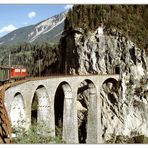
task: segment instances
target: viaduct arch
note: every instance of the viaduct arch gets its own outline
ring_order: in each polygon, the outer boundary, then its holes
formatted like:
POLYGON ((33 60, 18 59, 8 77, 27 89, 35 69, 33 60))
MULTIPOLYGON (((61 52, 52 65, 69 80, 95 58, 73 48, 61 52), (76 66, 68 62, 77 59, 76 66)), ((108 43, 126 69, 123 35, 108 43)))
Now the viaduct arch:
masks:
POLYGON ((94 143, 92 144, 98 143, 102 143, 101 115, 101 106, 100 91, 103 84, 110 81, 115 83, 119 80, 119 75, 92 75, 90 76, 76 76, 54 77, 41 80, 27 82, 10 88, 5 92, 5 100, 6 108, 8 112, 9 117, 13 122, 12 118, 14 113, 12 109, 12 105, 10 104, 15 104, 14 106, 24 106, 19 110, 23 115, 23 120, 25 121, 23 126, 27 131, 31 125, 33 118, 35 118, 38 125, 44 124, 39 133, 46 136, 52 136, 54 137, 57 133, 56 129, 58 125, 61 129, 61 135, 66 143, 94 143), (81 132, 79 129, 78 117, 78 113, 79 107, 82 107, 87 113, 86 133, 84 137, 84 142, 80 140, 80 136, 81 132), (83 92, 87 97, 87 106, 80 98, 80 93, 83 92), (33 110, 34 102, 36 102, 36 106, 35 110, 33 110), (18 104, 15 103, 15 100, 23 100, 18 102, 18 104))
POLYGON ((34 95, 32 99, 31 106, 31 125, 35 123, 36 125, 37 123, 38 129, 41 129, 37 132, 39 133, 46 136, 47 135, 50 133, 49 127, 49 123, 50 123, 48 115, 50 114, 50 110, 49 109, 50 105, 49 102, 50 102, 49 100, 50 98, 47 92, 47 90, 45 86, 43 85, 39 85, 36 89, 34 93, 34 95))
POLYGON ((79 101, 79 105, 81 102, 81 107, 77 106, 78 107, 77 111, 79 112, 78 117, 78 121, 79 127, 78 131, 79 137, 79 143, 96 143, 96 141, 98 134, 96 131, 98 122, 97 121, 98 115, 97 113, 98 107, 97 90, 95 85, 91 80, 87 79, 82 82, 81 81, 81 85, 78 89, 78 95, 77 100, 79 101), (92 118, 95 117, 97 118, 92 118))
POLYGON ((16 130, 16 131, 21 130, 23 130, 24 126, 25 118, 25 106, 23 97, 21 93, 17 92, 13 97, 14 99, 11 104, 10 115, 10 119, 12 126, 12 128, 16 130))
POLYGON ((56 128, 60 128, 61 129, 61 133, 57 133, 55 130, 56 134, 61 134, 59 135, 63 136, 63 140, 68 141, 69 137, 68 133, 72 132, 71 131, 70 125, 71 126, 73 124, 71 118, 72 114, 71 113, 73 97, 72 94, 72 90, 69 84, 67 84, 69 83, 65 81, 61 83, 60 83, 57 89, 56 90, 54 101, 54 108, 55 124, 56 128))

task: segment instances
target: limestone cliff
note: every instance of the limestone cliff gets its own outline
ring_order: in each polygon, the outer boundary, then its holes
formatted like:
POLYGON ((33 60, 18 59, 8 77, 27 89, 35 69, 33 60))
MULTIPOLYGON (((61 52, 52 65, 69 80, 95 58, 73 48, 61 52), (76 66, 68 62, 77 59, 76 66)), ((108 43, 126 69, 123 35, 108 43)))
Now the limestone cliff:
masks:
POLYGON ((137 47, 135 43, 134 43, 121 32, 120 32, 115 29, 110 29, 108 35, 106 32, 107 28, 102 24, 93 32, 86 32, 81 28, 76 28, 73 30, 64 34, 61 40, 62 50, 62 67, 66 73, 73 74, 83 75, 96 74, 120 74, 120 78, 121 84, 118 90, 114 89, 114 85, 110 82, 106 83, 102 85, 101 97, 102 101, 102 127, 103 132, 102 136, 105 141, 109 140, 112 135, 122 135, 132 137, 132 136, 143 135, 148 136, 147 127, 148 121, 147 117, 148 111, 148 82, 147 77, 148 71, 147 58, 144 50, 137 47))

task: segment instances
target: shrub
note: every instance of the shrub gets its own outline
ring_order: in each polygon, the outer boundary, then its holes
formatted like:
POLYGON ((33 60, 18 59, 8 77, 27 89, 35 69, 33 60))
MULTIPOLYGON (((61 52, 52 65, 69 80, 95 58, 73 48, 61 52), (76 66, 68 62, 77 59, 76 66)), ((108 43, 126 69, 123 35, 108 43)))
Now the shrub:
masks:
POLYGON ((58 135, 55 137, 45 136, 41 135, 36 131, 38 131, 38 127, 37 125, 33 125, 26 133, 26 131, 22 133, 18 133, 16 138, 13 138, 12 143, 19 144, 50 144, 65 143, 62 141, 62 137, 58 136, 58 135))

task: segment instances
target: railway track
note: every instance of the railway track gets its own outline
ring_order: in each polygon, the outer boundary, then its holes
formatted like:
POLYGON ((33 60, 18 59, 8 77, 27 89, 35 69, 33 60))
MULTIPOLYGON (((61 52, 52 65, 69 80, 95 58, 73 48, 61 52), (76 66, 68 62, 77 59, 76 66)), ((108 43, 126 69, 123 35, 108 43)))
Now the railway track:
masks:
MULTIPOLYGON (((51 75, 47 76, 33 77, 27 77, 23 80, 16 81, 8 83, 11 85, 8 87, 7 86, 7 90, 8 88, 12 87, 22 84, 29 81, 43 80, 48 79, 57 78, 61 77, 59 78, 64 77, 75 77, 79 76, 77 77, 83 76, 81 77, 86 76, 95 76, 99 74, 87 75, 62 75, 58 74, 60 75, 51 75)), ((103 75, 108 75, 108 76, 113 74, 105 74, 103 75)))

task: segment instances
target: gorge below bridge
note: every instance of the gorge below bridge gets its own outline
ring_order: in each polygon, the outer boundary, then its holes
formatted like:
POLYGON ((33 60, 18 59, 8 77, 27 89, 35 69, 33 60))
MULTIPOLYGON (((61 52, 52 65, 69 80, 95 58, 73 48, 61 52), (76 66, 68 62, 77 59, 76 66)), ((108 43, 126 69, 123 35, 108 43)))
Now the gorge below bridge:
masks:
POLYGON ((50 136, 54 137, 57 133, 56 132, 56 126, 61 126, 62 130, 62 137, 65 143, 79 143, 78 124, 78 117, 77 112, 79 108, 83 110, 84 109, 80 104, 78 100, 78 95, 81 90, 81 86, 85 86, 82 89, 88 89, 88 100, 89 104, 88 111, 87 120, 86 143, 102 143, 101 113, 101 103, 100 92, 102 85, 106 82, 112 82, 113 84, 117 83, 119 79, 119 75, 88 75, 84 76, 62 76, 50 77, 45 79, 39 80, 34 80, 23 83, 16 86, 11 87, 5 91, 5 104, 8 115, 11 122, 12 128, 17 131, 23 129, 28 130, 32 124, 34 118, 36 119, 36 123, 41 127, 39 133, 45 136, 50 136))

